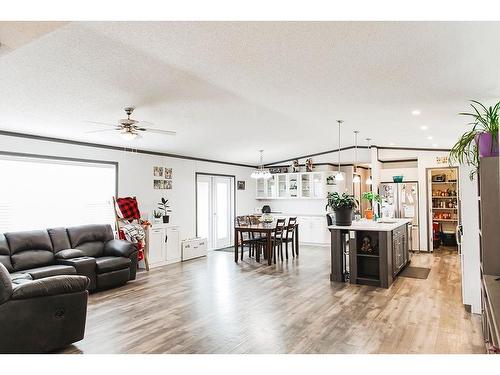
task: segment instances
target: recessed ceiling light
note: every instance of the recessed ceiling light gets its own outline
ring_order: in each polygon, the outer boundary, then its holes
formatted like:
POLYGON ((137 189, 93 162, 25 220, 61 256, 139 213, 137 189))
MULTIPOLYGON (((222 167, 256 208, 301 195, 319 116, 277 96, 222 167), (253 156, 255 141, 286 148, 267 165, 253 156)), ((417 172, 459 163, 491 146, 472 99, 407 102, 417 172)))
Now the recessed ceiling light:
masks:
POLYGON ((412 115, 417 116, 421 114, 421 111, 416 109, 415 111, 414 109, 411 113, 412 115))
POLYGON ((432 140, 434 138, 432 136, 428 136, 427 138, 428 140, 432 140))
POLYGON ((424 125, 419 128, 422 130, 427 130, 428 128, 428 126, 424 125))
POLYGON ((390 142, 389 144, 390 146, 394 146, 396 144, 394 142, 390 142))
POLYGON ((440 146, 436 143, 435 143, 431 146, 436 147, 440 146))

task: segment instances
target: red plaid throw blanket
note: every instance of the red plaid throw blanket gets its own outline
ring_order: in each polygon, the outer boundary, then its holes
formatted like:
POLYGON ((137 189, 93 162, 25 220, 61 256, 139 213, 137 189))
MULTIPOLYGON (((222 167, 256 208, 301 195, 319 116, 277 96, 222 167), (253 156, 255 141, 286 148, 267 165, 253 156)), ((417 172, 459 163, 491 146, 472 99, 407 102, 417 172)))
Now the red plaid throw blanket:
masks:
POLYGON ((140 213, 137 201, 135 197, 126 197, 124 198, 117 198, 116 201, 118 208, 121 213, 123 218, 128 219, 133 219, 140 220, 140 213))
MULTIPOLYGON (((116 201, 117 209, 118 207, 117 213, 121 214, 121 218, 131 223, 135 220, 137 220, 137 224, 125 224, 128 225, 135 225, 140 227, 140 231, 144 232, 144 231, 140 223, 140 213, 137 201, 135 197, 125 197, 123 198, 117 198, 116 201)), ((126 235, 131 231, 127 229, 127 234, 122 230, 120 230, 118 234, 120 239, 124 240, 128 240, 132 242, 137 243, 138 247, 138 260, 142 260, 144 257, 144 237, 139 235, 137 239, 130 238, 126 235)))

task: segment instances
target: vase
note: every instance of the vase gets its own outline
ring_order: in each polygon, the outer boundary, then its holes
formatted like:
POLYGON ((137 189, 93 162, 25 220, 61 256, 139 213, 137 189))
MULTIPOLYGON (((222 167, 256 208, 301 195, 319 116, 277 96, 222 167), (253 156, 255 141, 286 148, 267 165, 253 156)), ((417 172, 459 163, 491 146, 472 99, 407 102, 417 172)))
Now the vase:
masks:
POLYGON ((498 141, 498 133, 494 135, 490 133, 484 132, 476 135, 475 139, 478 149, 479 157, 490 157, 499 156, 498 141))
POLYGON ((339 226, 350 226, 352 223, 352 208, 337 208, 339 209, 335 209, 335 224, 339 226))
POLYGON ((373 218, 373 210, 369 209, 366 209, 365 212, 365 218, 369 220, 372 220, 373 218))
POLYGON ((163 216, 163 222, 164 224, 168 224, 169 222, 169 216, 167 215, 165 216, 163 216))

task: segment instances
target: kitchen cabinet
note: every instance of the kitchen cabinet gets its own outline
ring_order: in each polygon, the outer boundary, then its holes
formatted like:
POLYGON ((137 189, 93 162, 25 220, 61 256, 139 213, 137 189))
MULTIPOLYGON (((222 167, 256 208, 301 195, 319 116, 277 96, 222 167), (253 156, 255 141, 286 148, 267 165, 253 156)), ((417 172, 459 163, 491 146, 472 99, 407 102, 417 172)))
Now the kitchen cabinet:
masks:
POLYGON ((323 171, 319 172, 309 172, 293 173, 273 174, 271 178, 267 180, 261 178, 256 180, 256 199, 325 199, 328 192, 336 191, 340 192, 345 190, 344 185, 340 186, 332 179, 327 183, 328 177, 333 176, 335 172, 329 171, 323 171))
POLYGON ((328 245, 330 241, 330 234, 328 230, 326 221, 326 217, 322 215, 305 215, 301 216, 297 215, 290 214, 286 215, 276 215, 275 218, 287 218, 297 216, 297 222, 299 225, 299 239, 300 243, 307 244, 324 245, 328 245))
POLYGON ((171 224, 154 224, 148 228, 146 235, 146 250, 148 254, 149 265, 151 268, 173 263, 181 261, 181 253, 180 240, 179 227, 171 224))
POLYGON ((407 227, 401 227, 392 232, 392 245, 393 249, 392 253, 393 277, 397 275, 408 262, 408 232, 407 227))

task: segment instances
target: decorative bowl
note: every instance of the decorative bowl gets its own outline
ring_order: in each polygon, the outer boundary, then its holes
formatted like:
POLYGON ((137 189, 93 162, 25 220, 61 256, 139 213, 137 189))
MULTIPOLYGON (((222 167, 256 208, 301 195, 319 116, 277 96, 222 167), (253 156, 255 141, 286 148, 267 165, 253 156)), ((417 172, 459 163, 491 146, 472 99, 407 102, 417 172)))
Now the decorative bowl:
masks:
POLYGON ((401 176, 393 176, 393 182, 398 183, 404 182, 403 181, 403 176, 399 175, 401 176))

